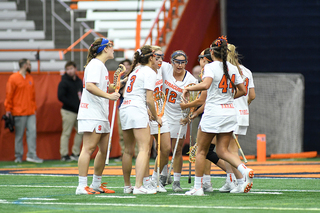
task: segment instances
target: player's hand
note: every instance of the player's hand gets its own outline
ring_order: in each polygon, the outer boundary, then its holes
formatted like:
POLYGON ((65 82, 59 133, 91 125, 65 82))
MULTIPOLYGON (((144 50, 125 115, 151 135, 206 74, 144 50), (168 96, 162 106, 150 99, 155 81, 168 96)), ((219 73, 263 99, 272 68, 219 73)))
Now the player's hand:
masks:
POLYGON ((189 107, 186 106, 186 103, 185 103, 182 101, 181 100, 180 106, 182 110, 183 110, 189 107))
POLYGON ((193 112, 195 113, 190 114, 190 115, 189 117, 190 121, 197 117, 198 115, 197 111, 193 112))
POLYGON ((183 101, 183 102, 187 103, 187 99, 185 98, 189 95, 189 91, 185 89, 183 89, 183 93, 182 93, 181 97, 183 101))
POLYGON ((109 99, 115 101, 117 101, 119 99, 120 95, 118 92, 113 92, 115 93, 109 94, 109 99))
POLYGON ((184 125, 188 124, 189 120, 189 118, 182 118, 180 121, 181 126, 182 125, 184 125))
POLYGON ((162 126, 162 122, 161 118, 157 117, 157 119, 156 120, 159 125, 162 126))

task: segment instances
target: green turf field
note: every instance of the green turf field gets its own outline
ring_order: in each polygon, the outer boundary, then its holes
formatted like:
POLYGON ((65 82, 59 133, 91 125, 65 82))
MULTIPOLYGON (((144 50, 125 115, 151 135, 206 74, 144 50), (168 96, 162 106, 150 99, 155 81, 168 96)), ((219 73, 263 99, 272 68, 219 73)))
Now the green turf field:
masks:
MULTIPOLYGON (((74 195, 78 181, 78 176, 48 175, 17 175, 0 173, 0 212, 92 212, 185 212, 247 212, 320 212, 320 179, 276 178, 255 178, 253 188, 250 193, 244 194, 239 194, 219 193, 218 190, 224 183, 225 178, 219 177, 213 177, 212 182, 215 189, 214 193, 205 193, 205 196, 185 196, 182 194, 172 192, 171 185, 166 186, 168 193, 159 193, 155 195, 134 195, 123 194, 123 180, 122 176, 103 176, 103 182, 108 182, 108 187, 116 191, 116 194, 84 195, 74 195)), ((56 161, 46 161, 42 164, 37 164, 23 163, 18 165, 11 162, 0 162, 0 168, 53 167, 60 167, 64 169, 77 166, 75 162, 67 163, 56 161)), ((187 177, 182 177, 181 186, 187 191, 192 185, 187 183, 187 177)), ((111 161, 109 165, 118 165, 122 163, 111 161)), ((90 175, 87 182, 91 184, 92 176, 90 175)), ((134 177, 132 177, 132 183, 134 183, 134 177)))

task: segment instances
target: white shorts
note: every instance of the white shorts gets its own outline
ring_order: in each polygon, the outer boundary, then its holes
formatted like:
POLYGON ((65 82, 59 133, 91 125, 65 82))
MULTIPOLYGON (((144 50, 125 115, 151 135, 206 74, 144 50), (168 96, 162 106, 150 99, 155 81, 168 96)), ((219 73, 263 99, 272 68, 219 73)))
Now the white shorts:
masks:
POLYGON ((246 135, 246 134, 248 127, 249 126, 237 126, 234 132, 236 135, 246 135))
POLYGON ((149 124, 149 119, 148 114, 145 108, 143 108, 132 106, 127 106, 129 107, 121 108, 119 109, 120 113, 120 118, 122 129, 123 130, 133 129, 138 128, 147 128, 147 127, 149 124))
POLYGON ((178 138, 178 134, 181 126, 182 126, 181 132, 179 137, 180 139, 185 138, 186 138, 186 136, 188 124, 184 125, 183 126, 178 123, 179 124, 169 124, 170 130, 170 138, 178 138))
MULTIPOLYGON (((162 125, 160 129, 160 133, 163 133, 170 132, 170 130, 169 125, 165 116, 161 118, 162 122, 162 125)), ((149 121, 150 129, 150 134, 153 135, 158 134, 158 123, 155 121, 149 121)))
POLYGON ((199 129, 200 127, 202 132, 213 133, 226 133, 231 132, 235 130, 237 126, 237 116, 235 115, 214 116, 207 116, 209 115, 205 116, 202 116, 202 118, 200 122, 199 127, 199 129))
POLYGON ((78 121, 78 133, 90 132, 94 132, 94 129, 96 133, 110 133, 110 125, 109 121, 94 120, 86 119, 81 119, 79 120, 78 121))

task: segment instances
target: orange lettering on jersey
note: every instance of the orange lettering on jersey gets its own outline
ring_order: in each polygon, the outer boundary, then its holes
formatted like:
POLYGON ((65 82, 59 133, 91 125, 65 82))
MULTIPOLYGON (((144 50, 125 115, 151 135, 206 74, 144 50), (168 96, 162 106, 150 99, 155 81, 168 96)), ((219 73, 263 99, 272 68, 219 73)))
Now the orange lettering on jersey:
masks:
POLYGON ((105 79, 108 80, 109 80, 109 76, 105 76, 105 79))
POLYGON ((84 108, 88 109, 88 105, 90 104, 85 103, 81 103, 80 107, 83 108, 84 108))
POLYGON ((163 82, 162 78, 161 80, 156 81, 156 84, 155 85, 157 86, 162 84, 163 82))
POLYGON ((221 104, 221 107, 224 108, 234 108, 233 104, 221 104))
POLYGON ((246 109, 244 110, 239 110, 240 115, 249 115, 248 110, 246 109))
POLYGON ((136 73, 140 70, 138 69, 134 72, 136 73))
POLYGON ((131 102, 131 100, 126 100, 125 102, 124 100, 122 104, 125 105, 129 105, 131 102))
POLYGON ((179 87, 178 87, 175 85, 174 85, 166 80, 165 79, 165 84, 174 90, 175 90, 182 93, 183 90, 179 87))
POLYGON ((98 127, 99 132, 100 130, 101 132, 102 127, 100 124, 98 127))

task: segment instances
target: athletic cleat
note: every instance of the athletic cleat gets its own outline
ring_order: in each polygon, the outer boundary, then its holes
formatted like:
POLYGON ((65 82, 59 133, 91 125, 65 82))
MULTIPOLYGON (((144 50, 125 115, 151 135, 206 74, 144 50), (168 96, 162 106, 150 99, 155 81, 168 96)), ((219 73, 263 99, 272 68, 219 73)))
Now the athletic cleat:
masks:
POLYGON ((102 183, 99 188, 94 188, 92 184, 91 183, 90 188, 92 188, 92 189, 101 193, 115 193, 115 191, 113 190, 107 189, 106 186, 107 183, 102 183))
POLYGON ((78 195, 87 195, 96 194, 100 194, 100 192, 96 191, 91 188, 90 189, 87 185, 86 187, 77 187, 76 192, 75 194, 78 195))
POLYGON ((125 194, 129 194, 133 192, 134 187, 132 186, 124 186, 124 192, 125 194))
POLYGON ((204 193, 203 188, 196 189, 195 188, 191 189, 191 190, 186 192, 185 195, 187 195, 192 196, 190 195, 199 196, 204 196, 204 193))
POLYGON ((213 192, 214 191, 212 187, 212 184, 208 182, 204 182, 206 183, 203 183, 203 191, 206 192, 213 192))
POLYGON ((155 181, 151 181, 151 184, 149 184, 153 187, 151 188, 155 188, 157 191, 158 192, 167 192, 167 191, 164 187, 160 181, 159 182, 159 189, 158 191, 157 183, 155 181))
POLYGON ((162 175, 160 175, 160 181, 163 186, 170 185, 173 181, 171 175, 170 175, 168 180, 168 184, 166 184, 166 181, 168 176, 162 175))
POLYGON ((219 189, 219 192, 225 193, 230 192, 234 189, 236 188, 236 186, 234 182, 230 182, 226 181, 224 185, 219 189))
POLYGON ((230 193, 244 193, 244 190, 242 185, 244 184, 240 185, 239 183, 235 188, 230 191, 230 193))
POLYGON ((180 186, 180 182, 178 181, 174 181, 172 185, 172 188, 174 192, 183 192, 183 190, 180 186))
POLYGON ((156 189, 150 188, 146 188, 143 186, 139 187, 141 188, 134 187, 133 192, 134 195, 141 194, 155 194, 157 193, 156 189))
POLYGON ((251 169, 247 168, 245 171, 245 173, 243 175, 244 179, 244 183, 240 185, 241 189, 244 193, 248 193, 251 189, 253 185, 253 183, 254 171, 251 169))

